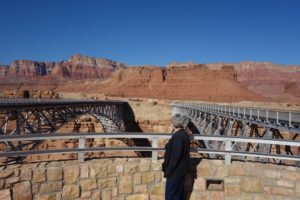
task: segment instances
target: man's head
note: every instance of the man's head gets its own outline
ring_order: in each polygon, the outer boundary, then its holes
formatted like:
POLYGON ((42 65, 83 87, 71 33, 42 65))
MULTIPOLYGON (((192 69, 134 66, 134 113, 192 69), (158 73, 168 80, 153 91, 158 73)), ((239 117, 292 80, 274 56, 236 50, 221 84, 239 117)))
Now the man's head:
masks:
POLYGON ((183 128, 183 127, 185 120, 181 115, 177 114, 173 116, 171 120, 171 122, 175 129, 176 128, 183 128))

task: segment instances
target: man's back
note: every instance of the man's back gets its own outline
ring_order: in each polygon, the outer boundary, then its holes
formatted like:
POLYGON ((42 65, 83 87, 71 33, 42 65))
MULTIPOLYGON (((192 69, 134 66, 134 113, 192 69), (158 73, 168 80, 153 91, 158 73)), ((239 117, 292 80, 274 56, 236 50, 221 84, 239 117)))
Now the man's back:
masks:
POLYGON ((188 171, 188 166, 190 147, 190 139, 187 133, 182 129, 181 129, 174 133, 172 137, 166 145, 165 148, 166 152, 165 153, 165 160, 163 166, 164 176, 167 177, 181 177, 186 175, 188 171))

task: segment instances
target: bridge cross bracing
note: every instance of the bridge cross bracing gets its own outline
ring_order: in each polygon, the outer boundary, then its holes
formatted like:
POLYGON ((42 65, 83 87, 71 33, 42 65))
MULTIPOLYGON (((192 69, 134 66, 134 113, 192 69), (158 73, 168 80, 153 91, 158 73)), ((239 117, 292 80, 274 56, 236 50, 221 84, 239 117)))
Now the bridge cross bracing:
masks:
MULTIPOLYGON (((298 112, 292 112, 263 109, 224 106, 205 104, 193 104, 171 103, 173 114, 182 114, 186 119, 186 128, 193 133, 193 140, 199 145, 196 149, 197 152, 208 155, 208 157, 217 158, 224 156, 227 163, 230 163, 232 154, 241 159, 246 160, 250 157, 254 157, 256 161, 267 162, 273 159, 275 163, 279 163, 283 160, 290 160, 299 161, 300 157, 299 150, 299 143, 297 139, 299 132, 300 116, 298 112), (284 132, 288 132, 290 138, 287 138, 284 132)), ((133 138, 145 138, 142 133, 132 134, 124 134, 123 107, 124 102, 112 101, 101 101, 83 100, 79 101, 69 100, 3 100, 0 103, 0 128, 1 138, 0 143, 4 143, 9 147, 0 156, 5 156, 14 154, 23 156, 42 153, 39 151, 30 151, 22 152, 25 143, 17 143, 14 141, 22 141, 30 138, 36 145, 43 139, 52 139, 65 137, 70 138, 70 136, 62 136, 53 134, 55 130, 68 121, 73 119, 80 115, 88 113, 94 115, 103 126, 105 132, 120 133, 116 135, 112 134, 107 136, 101 134, 90 137, 111 138, 124 138, 128 141, 133 138)), ((71 136, 79 139, 79 149, 65 149, 52 151, 48 150, 43 151, 43 153, 58 153, 106 151, 111 149, 101 148, 86 149, 84 142, 87 136, 78 134, 78 136, 71 136)), ((164 149, 158 146, 158 138, 167 138, 160 134, 153 133, 149 137, 152 142, 152 148, 146 147, 126 148, 123 150, 142 151, 153 151, 152 157, 157 159, 157 152, 164 149)), ((84 153, 80 153, 81 161, 84 157, 84 153)), ((30 150, 35 149, 33 145, 30 150)))
MULTIPOLYGON (((14 135, 37 134, 42 134, 53 133, 65 124, 76 120, 76 118, 82 115, 87 114, 94 116, 102 126, 105 132, 119 132, 124 131, 123 110, 123 106, 125 102, 117 101, 106 101, 84 100, 58 99, 2 99, 0 102, 0 135, 14 135)), ((6 146, 6 150, 18 150, 27 149, 29 145, 31 150, 40 142, 35 140, 34 144, 30 143, 27 145, 23 143, 5 142, 6 146)))
MULTIPOLYGON (((171 104, 173 115, 180 114, 186 118, 186 127, 191 129, 193 133, 198 133, 199 135, 249 138, 281 140, 292 140, 300 143, 299 139, 300 129, 300 112, 254 108, 230 106, 224 105, 197 103, 181 103, 175 102, 171 104)), ((288 145, 280 144, 265 144, 240 142, 236 141, 234 142, 201 140, 199 146, 203 147, 198 152, 204 152, 208 150, 213 151, 220 151, 224 150, 228 151, 257 153, 264 154, 289 155, 295 155, 300 156, 300 147, 292 147, 288 145)), ((269 161, 268 158, 260 158, 256 157, 255 161, 265 162, 269 161)), ((209 154, 209 157, 214 158, 221 156, 216 153, 214 154, 209 154)), ((246 154, 245 154, 238 157, 239 159, 246 160, 247 158, 246 154)), ((281 159, 274 159, 274 163, 280 163, 281 159)))

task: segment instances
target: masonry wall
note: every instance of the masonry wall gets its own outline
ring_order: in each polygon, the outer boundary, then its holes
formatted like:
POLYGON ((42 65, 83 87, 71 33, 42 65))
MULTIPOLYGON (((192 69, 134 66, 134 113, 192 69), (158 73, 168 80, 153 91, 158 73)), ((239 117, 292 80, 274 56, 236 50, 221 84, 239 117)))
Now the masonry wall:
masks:
MULTIPOLYGON (((1 166, 0 169, 0 200, 7 200, 13 199, 18 200, 28 200, 30 199, 39 200, 83 199, 124 200, 164 200, 165 180, 162 176, 161 167, 162 161, 151 162, 151 159, 129 158, 117 158, 115 159, 95 159, 80 163, 72 161, 47 162, 1 166)), ((250 200, 269 199, 279 199, 292 200, 300 199, 300 167, 281 166, 272 164, 264 164, 245 162, 233 162, 232 165, 226 166, 222 160, 209 160, 205 159, 199 160, 195 159, 191 164, 191 174, 189 174, 186 189, 189 193, 190 200, 221 199, 231 200, 232 199, 250 200)))

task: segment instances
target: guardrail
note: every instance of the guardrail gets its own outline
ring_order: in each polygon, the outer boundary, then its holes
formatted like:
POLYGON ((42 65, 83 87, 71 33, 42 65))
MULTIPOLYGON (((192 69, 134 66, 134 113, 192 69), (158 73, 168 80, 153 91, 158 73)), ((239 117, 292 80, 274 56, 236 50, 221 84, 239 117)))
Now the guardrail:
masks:
POLYGON ((295 128, 300 129, 300 112, 292 111, 275 110, 263 108, 240 107, 234 106, 221 105, 213 104, 204 104, 176 103, 172 103, 171 106, 174 107, 189 108, 202 111, 216 114, 229 116, 235 118, 245 119, 250 121, 263 122, 267 124, 272 124, 289 128, 295 128))
MULTIPOLYGON (((167 139, 171 138, 172 134, 160 133, 132 133, 126 132, 122 133, 87 133, 86 134, 78 133, 52 134, 42 134, 20 135, 2 135, 0 138, 0 142, 29 141, 61 140, 74 139, 79 141, 78 148, 77 148, 46 150, 15 151, 5 152, 0 152, 0 157, 11 157, 24 156, 38 154, 49 154, 72 153, 78 153, 78 162, 84 162, 84 153, 90 152, 113 151, 152 151, 152 160, 158 160, 158 151, 164 151, 164 148, 158 146, 158 139, 167 139), (122 139, 126 138, 133 139, 149 139, 153 142, 151 147, 99 147, 89 148, 85 147, 85 139, 95 139, 97 138, 122 139)), ((252 143, 265 144, 282 145, 300 147, 300 142, 291 140, 275 140, 267 139, 247 138, 237 137, 219 136, 197 135, 193 135, 193 140, 219 141, 226 145, 224 150, 203 149, 199 148, 193 150, 200 153, 225 155, 225 163, 230 164, 232 155, 255 157, 262 158, 270 158, 284 160, 300 161, 300 155, 293 156, 289 155, 273 154, 267 154, 256 152, 244 152, 234 151, 233 147, 233 143, 237 142, 244 143, 252 143)))
POLYGON ((124 102, 125 101, 109 100, 100 100, 80 99, 39 99, 41 98, 35 99, 27 99, 23 98, 25 99, 0 99, 0 109, 14 108, 34 106, 38 106, 53 105, 53 106, 58 105, 86 105, 93 104, 91 105, 112 104, 123 104, 124 102))

